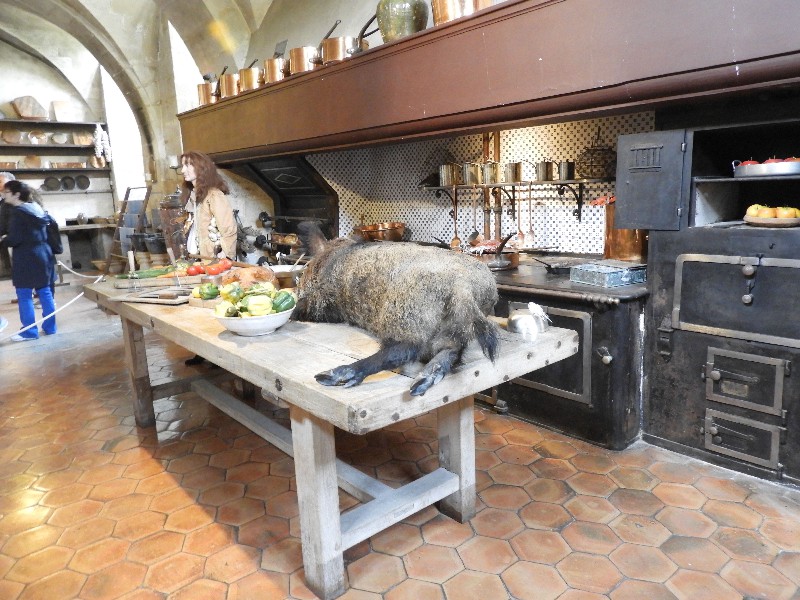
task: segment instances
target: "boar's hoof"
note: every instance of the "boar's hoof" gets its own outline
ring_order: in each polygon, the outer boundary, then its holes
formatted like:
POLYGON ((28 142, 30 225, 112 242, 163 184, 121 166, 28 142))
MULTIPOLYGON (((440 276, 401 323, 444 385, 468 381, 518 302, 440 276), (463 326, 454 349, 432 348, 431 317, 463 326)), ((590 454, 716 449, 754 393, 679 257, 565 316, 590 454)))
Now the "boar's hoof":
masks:
POLYGON ((364 375, 360 373, 350 365, 344 365, 328 371, 322 372, 315 375, 316 381, 323 385, 330 386, 338 386, 351 387, 359 384, 364 380, 364 375))
POLYGON ((444 375, 440 373, 439 374, 427 375, 416 380, 412 385, 410 389, 410 394, 413 396, 422 396, 431 387, 440 381, 444 375))

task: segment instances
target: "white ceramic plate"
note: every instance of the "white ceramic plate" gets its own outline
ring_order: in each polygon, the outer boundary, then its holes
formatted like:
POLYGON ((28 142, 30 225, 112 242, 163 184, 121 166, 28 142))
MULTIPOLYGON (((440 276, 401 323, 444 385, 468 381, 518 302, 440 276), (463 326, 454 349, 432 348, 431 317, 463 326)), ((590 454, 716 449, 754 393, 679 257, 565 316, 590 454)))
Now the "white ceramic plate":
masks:
POLYGON ((223 326, 230 331, 239 335, 251 337, 265 335, 273 332, 286 323, 289 319, 295 308, 278 313, 255 317, 216 317, 223 326))
POLYGON ((57 132, 52 135, 51 138, 52 143, 57 144, 65 144, 68 140, 68 134, 64 132, 57 132))

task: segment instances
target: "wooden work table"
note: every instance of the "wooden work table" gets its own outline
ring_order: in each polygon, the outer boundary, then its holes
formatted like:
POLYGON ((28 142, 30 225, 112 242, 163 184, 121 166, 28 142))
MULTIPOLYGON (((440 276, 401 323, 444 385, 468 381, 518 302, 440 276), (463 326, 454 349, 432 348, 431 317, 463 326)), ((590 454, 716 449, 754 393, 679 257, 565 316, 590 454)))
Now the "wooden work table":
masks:
POLYGON ((155 424, 153 400, 191 390, 294 458, 300 515, 302 550, 307 586, 323 599, 333 599, 347 590, 342 552, 436 501, 441 511, 463 523, 475 514, 475 447, 473 423, 473 394, 570 356, 578 351, 578 334, 567 329, 551 328, 532 342, 502 330, 499 355, 494 364, 484 357, 475 343, 465 353, 464 364, 421 397, 412 397, 408 391, 421 365, 414 365, 401 372, 383 372, 367 378, 361 385, 349 388, 323 386, 314 379, 315 374, 369 355, 378 350, 378 342, 363 331, 347 325, 291 322, 266 337, 242 337, 226 331, 207 308, 120 302, 109 298, 125 293, 107 282, 84 286, 86 297, 121 317, 127 365, 133 384, 136 425, 146 428, 155 424), (440 468, 396 490, 335 458, 334 427, 360 435, 433 410, 437 412, 440 468), (279 425, 250 406, 201 378, 151 386, 144 341, 145 328, 198 354, 289 404, 291 431, 279 425), (338 486, 363 502, 340 516, 338 505, 338 486))

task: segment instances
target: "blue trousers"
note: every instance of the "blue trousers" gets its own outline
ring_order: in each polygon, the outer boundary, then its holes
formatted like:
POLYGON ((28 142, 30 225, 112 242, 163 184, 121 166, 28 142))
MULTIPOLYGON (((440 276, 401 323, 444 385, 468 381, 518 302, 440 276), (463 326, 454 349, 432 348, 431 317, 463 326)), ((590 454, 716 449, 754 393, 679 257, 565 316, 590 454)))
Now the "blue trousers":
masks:
MULTIPOLYGON (((55 309, 55 303, 51 287, 47 286, 41 288, 37 288, 36 292, 40 300, 43 316, 52 315, 44 320, 42 324, 42 329, 45 334, 56 334, 56 320, 54 315, 55 309)), ((21 323, 23 328, 36 322, 32 288, 16 288, 16 293, 18 301, 18 306, 21 323)), ((38 328, 34 326, 19 334, 23 337, 30 338, 39 338, 38 328)))

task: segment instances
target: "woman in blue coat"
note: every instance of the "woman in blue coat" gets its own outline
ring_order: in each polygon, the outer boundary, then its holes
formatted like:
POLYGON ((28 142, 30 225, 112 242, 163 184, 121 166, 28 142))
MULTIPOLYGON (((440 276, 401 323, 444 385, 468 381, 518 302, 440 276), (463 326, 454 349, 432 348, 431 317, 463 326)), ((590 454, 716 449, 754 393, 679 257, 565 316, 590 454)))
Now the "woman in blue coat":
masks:
POLYGON ((39 335, 38 329, 34 323, 36 319, 33 298, 33 293, 35 289, 40 300, 43 314, 46 318, 42 324, 43 334, 50 335, 56 333, 55 306, 51 287, 54 272, 55 258, 47 240, 45 210, 34 201, 31 187, 17 180, 5 182, 2 192, 3 199, 11 208, 11 214, 6 242, 12 250, 12 282, 16 289, 20 318, 23 328, 34 325, 28 329, 12 336, 12 341, 24 341, 37 339, 39 335))

